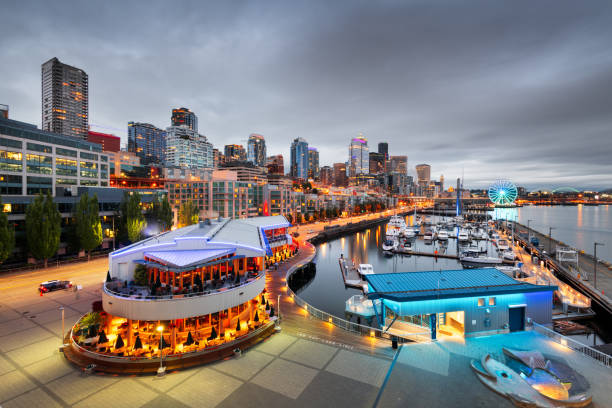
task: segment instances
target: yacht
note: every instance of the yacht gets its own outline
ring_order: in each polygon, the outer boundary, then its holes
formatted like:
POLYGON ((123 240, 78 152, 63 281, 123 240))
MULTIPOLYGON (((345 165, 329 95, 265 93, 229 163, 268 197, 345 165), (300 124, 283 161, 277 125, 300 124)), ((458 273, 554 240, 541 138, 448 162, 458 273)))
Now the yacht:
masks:
POLYGON ((476 267, 480 266, 497 265, 502 265, 502 259, 498 257, 483 256, 478 252, 464 251, 459 259, 461 263, 465 266, 469 266, 476 267))
POLYGON ((401 230, 399 228, 393 227, 389 227, 389 225, 388 224, 386 230, 385 234, 386 238, 390 240, 394 240, 398 238, 400 234, 401 230))
POLYGON ((397 248, 399 244, 397 240, 394 240, 388 239, 384 241, 382 245, 382 250, 385 252, 391 252, 397 249, 397 248))
POLYGON ((488 252, 486 247, 484 248, 478 247, 480 246, 476 243, 469 245, 466 249, 466 251, 470 252, 479 253, 484 253, 486 254, 488 252))
POLYGON ((439 241, 447 241, 449 237, 449 235, 447 231, 445 230, 440 230, 437 237, 439 241))
POLYGON ((499 239, 496 241, 496 245, 499 251, 501 252, 506 251, 510 249, 510 247, 507 240, 503 239, 499 239))
POLYGON ((457 238, 459 242, 463 242, 464 243, 469 241, 469 235, 466 231, 462 229, 463 230, 459 231, 458 236, 457 238))
POLYGON ((390 219, 386 227, 386 236, 392 238, 400 237, 399 236, 406 227, 405 221, 401 216, 393 215, 390 219))
POLYGON ((363 277, 366 275, 369 275, 374 274, 373 267, 371 264, 359 264, 358 269, 359 274, 363 277))
POLYGON ((514 263, 514 262, 516 259, 516 255, 512 249, 508 249, 508 250, 503 251, 502 255, 502 259, 504 263, 514 263))
POLYGON ((398 253, 403 254, 410 254, 412 249, 411 244, 410 242, 405 242, 398 244, 398 245, 395 251, 398 253))
POLYGON ((412 239, 416 237, 416 233, 414 229, 409 227, 407 227, 402 230, 402 235, 406 238, 408 239, 412 239))
POLYGON ((434 240, 434 236, 432 231, 429 229, 425 231, 423 238, 425 242, 426 243, 430 243, 434 240))

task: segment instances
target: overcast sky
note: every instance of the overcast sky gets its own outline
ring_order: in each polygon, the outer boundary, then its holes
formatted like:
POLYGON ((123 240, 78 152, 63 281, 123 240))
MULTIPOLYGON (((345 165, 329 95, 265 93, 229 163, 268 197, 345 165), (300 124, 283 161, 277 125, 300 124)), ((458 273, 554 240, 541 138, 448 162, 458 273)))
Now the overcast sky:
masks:
POLYGON ((252 131, 265 135, 269 155, 282 153, 288 163, 290 140, 300 136, 319 149, 321 166, 347 160, 349 140, 362 131, 373 151, 381 141, 389 142, 390 154, 407 154, 411 173, 417 163, 430 163, 434 179, 443 174, 448 182, 465 173, 466 187, 481 187, 502 176, 529 188, 567 186, 586 188, 612 188, 612 2, 608 1, 391 1, 312 1, 212 2, 148 1, 144 2, 82 1, 75 2, 6 0, 0 8, 0 103, 9 104, 11 118, 40 125, 40 64, 53 57, 85 70, 89 74, 90 120, 95 129, 119 134, 125 143, 127 122, 133 120, 168 127, 172 107, 187 106, 199 116, 199 128, 218 149, 229 143, 244 143, 252 131))

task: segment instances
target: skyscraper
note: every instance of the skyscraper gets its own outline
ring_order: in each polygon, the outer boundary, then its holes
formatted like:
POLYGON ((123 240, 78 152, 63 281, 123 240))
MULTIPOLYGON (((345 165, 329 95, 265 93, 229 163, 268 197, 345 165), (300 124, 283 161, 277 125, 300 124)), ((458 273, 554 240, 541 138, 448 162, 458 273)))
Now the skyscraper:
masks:
POLYGON ((279 154, 280 155, 271 156, 267 158, 266 165, 268 170, 268 174, 278 174, 283 175, 284 173, 284 160, 283 156, 279 154))
POLYGON ((320 179, 322 184, 328 186, 332 185, 334 181, 333 172, 333 171, 332 167, 328 166, 322 166, 320 169, 320 179))
POLYGON ((88 75, 81 69, 62 63, 55 57, 41 65, 42 111, 42 129, 48 131, 87 140, 88 134, 88 75))
POLYGON ((208 142, 206 136, 202 135, 195 131, 184 126, 171 126, 166 129, 166 166, 173 167, 198 168, 213 168, 214 164, 213 152, 213 148, 212 144, 208 142))
POLYGON ((342 186, 344 187, 348 185, 347 170, 346 163, 333 163, 333 171, 334 185, 338 186, 342 186))
POLYGON ((187 108, 183 107, 172 110, 171 122, 172 126, 185 126, 188 128, 197 132, 198 130, 198 120, 196 115, 187 108))
POLYGON ((407 175, 407 156, 390 156, 390 162, 391 172, 401 173, 399 174, 407 175))
POLYGON ((416 164, 417 181, 420 186, 423 187, 427 186, 429 184, 431 171, 431 166, 427 164, 418 164, 417 166, 416 164))
POLYGON ((290 171, 291 177, 296 178, 302 179, 306 180, 308 176, 308 143, 302 138, 296 138, 292 143, 290 148, 291 154, 291 162, 290 171))
POLYGON ((318 179, 320 171, 319 166, 319 154, 318 150, 314 147, 308 147, 308 177, 314 179, 318 179))
POLYGON ((262 135, 253 133, 249 136, 247 148, 248 150, 247 156, 247 160, 257 166, 262 167, 266 166, 266 146, 264 138, 262 135))
POLYGON ((244 146, 236 144, 232 144, 230 145, 225 145, 224 150, 225 160, 226 162, 239 161, 247 161, 247 155, 244 146))
POLYGON ((386 158, 384 153, 376 152, 369 152, 369 170, 370 174, 381 174, 385 172, 385 166, 386 158))
POLYGON ((382 142, 378 144, 378 153, 384 154, 385 155, 385 159, 387 159, 389 158, 388 151, 388 143, 384 142, 382 142))
POLYGON ((353 138, 349 146, 349 164, 354 174, 350 174, 352 176, 359 174, 369 174, 369 149, 367 144, 367 140, 361 133, 357 138, 353 138))
POLYGON ((128 124, 128 151, 133 153, 139 157, 142 164, 146 165, 151 164, 163 164, 165 159, 166 145, 166 131, 158 128, 151 124, 130 121, 128 124))

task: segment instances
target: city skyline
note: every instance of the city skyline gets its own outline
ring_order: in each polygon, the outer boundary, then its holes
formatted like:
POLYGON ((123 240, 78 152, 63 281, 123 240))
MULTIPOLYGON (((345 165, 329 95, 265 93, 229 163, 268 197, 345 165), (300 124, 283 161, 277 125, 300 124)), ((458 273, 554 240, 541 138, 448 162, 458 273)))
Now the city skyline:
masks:
POLYGON ((417 162, 432 164, 432 179, 442 174, 452 180, 465 173, 466 187, 484 187, 500 176, 530 188, 571 185, 580 188, 611 188, 612 165, 609 161, 610 95, 605 91, 612 71, 606 39, 610 37, 610 5, 593 2, 588 9, 568 2, 540 3, 535 6, 524 1, 512 8, 484 3, 468 8, 450 4, 386 6, 354 5, 347 7, 308 3, 297 13, 283 5, 234 9, 195 6, 174 10, 156 2, 139 11, 149 16, 166 15, 165 25, 182 22, 201 22, 205 24, 182 24, 164 39, 152 26, 136 33, 121 23, 135 8, 117 16, 112 5, 67 8, 65 18, 84 12, 97 15, 99 24, 54 27, 56 12, 44 3, 34 9, 13 5, 0 21, 4 30, 0 49, 7 57, 1 69, 0 102, 11 106, 11 118, 40 125, 40 65, 54 57, 89 74, 90 123, 93 130, 109 131, 120 136, 125 146, 128 121, 150 123, 164 130, 170 123, 170 110, 184 105, 199 117, 199 129, 217 149, 229 143, 245 144, 249 134, 259 132, 265 136, 269 155, 281 154, 288 159, 291 139, 302 137, 319 149, 321 165, 332 165, 354 136, 362 132, 372 146, 388 141, 392 152, 409 156, 409 173, 417 162), (295 26, 302 33, 300 43, 287 34, 295 26), (179 39, 188 52, 180 54, 172 48, 179 39), (438 27, 439 33, 425 35, 425 25, 438 27), (386 70, 370 61, 387 60, 386 70), (37 35, 38 30, 51 32, 43 38, 37 35), (492 34, 483 41, 483 29, 492 34), (181 83, 169 80, 181 75, 181 83), (17 52, 27 46, 27 55, 17 52), (249 61, 248 71, 241 62, 249 61))

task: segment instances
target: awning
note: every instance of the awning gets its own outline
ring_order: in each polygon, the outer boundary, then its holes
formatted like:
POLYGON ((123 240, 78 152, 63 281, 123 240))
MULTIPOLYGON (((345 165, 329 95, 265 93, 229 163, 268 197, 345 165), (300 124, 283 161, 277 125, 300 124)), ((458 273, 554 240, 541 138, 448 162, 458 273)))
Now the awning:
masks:
POLYGON ((144 252, 144 256, 164 264, 170 267, 181 268, 204 263, 210 260, 231 254, 235 252, 236 248, 222 249, 205 249, 191 250, 169 251, 156 251, 144 252))
POLYGON ((136 260, 133 262, 166 271, 174 272, 176 273, 192 271, 195 269, 211 266, 231 261, 246 258, 243 254, 230 257, 210 262, 199 264, 191 265, 187 267, 180 268, 168 266, 163 265, 155 262, 142 260, 136 260))

